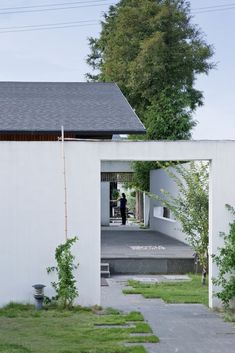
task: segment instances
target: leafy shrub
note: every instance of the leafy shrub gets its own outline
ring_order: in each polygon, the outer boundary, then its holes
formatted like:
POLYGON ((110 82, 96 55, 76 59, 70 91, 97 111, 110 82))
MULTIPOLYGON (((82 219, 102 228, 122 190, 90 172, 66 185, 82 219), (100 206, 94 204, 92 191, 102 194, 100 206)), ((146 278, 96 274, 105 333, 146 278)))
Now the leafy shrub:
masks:
POLYGON ((47 273, 56 272, 58 277, 58 282, 52 282, 52 285, 56 292, 56 297, 52 298, 65 308, 68 308, 72 306, 74 300, 78 295, 78 291, 76 287, 76 281, 73 274, 73 270, 77 269, 78 264, 74 265, 75 256, 71 252, 71 246, 79 239, 76 237, 69 239, 63 244, 60 244, 56 249, 55 254, 55 258, 57 263, 57 267, 47 267, 47 273))
MULTIPOLYGON (((230 301, 235 297, 235 220, 230 225, 229 233, 227 234, 223 233, 219 234, 224 238, 224 246, 218 249, 218 255, 214 255, 213 258, 214 261, 218 267, 219 271, 218 277, 212 281, 223 289, 215 294, 222 302, 225 308, 228 309, 230 305, 230 301)), ((235 211, 233 207, 227 204, 226 207, 235 217, 235 211)))

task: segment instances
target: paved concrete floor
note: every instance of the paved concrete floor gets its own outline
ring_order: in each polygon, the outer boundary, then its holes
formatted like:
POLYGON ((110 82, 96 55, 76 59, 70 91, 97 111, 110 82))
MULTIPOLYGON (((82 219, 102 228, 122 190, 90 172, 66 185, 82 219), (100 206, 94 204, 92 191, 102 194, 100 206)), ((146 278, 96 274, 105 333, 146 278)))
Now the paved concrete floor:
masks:
POLYGON ((234 353, 235 349, 235 327, 233 324, 224 322, 220 315, 199 304, 165 304, 161 299, 146 299, 139 295, 122 295, 122 289, 130 276, 117 276, 108 279, 109 287, 102 287, 102 305, 105 307, 113 307, 120 310, 127 311, 137 310, 141 312, 152 328, 154 333, 160 338, 160 343, 156 344, 146 344, 145 346, 149 353, 234 353))
POLYGON ((119 258, 117 257, 126 258, 141 257, 174 258, 193 258, 193 250, 187 245, 161 233, 148 230, 142 230, 135 227, 127 226, 119 226, 107 227, 102 227, 101 236, 101 256, 109 258, 119 258))

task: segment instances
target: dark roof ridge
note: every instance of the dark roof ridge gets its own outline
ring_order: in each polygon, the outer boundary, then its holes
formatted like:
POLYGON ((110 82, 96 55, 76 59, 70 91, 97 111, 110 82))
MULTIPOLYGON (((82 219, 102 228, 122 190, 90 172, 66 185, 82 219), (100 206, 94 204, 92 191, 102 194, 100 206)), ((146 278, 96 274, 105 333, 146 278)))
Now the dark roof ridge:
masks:
POLYGON ((55 83, 62 84, 64 83, 69 84, 110 84, 117 85, 116 82, 112 81, 108 82, 98 82, 88 81, 90 82, 84 81, 0 81, 0 84, 5 83, 21 83, 25 84, 29 83, 42 84, 57 84, 55 83))

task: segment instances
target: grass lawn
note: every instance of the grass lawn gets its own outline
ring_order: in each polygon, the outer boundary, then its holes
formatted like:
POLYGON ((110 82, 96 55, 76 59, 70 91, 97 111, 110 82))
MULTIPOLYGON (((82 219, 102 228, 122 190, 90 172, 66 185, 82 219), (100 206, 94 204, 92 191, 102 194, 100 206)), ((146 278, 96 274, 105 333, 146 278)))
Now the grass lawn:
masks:
POLYGON ((140 344, 146 342, 159 342, 158 338, 153 335, 150 326, 144 320, 143 316, 137 312, 132 312, 129 314, 124 314, 110 309, 104 312, 87 309, 77 308, 70 311, 66 310, 52 309, 39 311, 35 311, 34 307, 29 305, 9 304, 8 306, 0 310, 0 352, 3 353, 119 353, 123 352, 130 353, 144 353, 147 351, 140 344), (137 345, 126 346, 127 343, 137 343, 137 345))
POLYGON ((202 286, 201 281, 201 275, 190 275, 191 281, 169 282, 163 282, 152 284, 145 284, 137 281, 129 280, 127 285, 133 288, 124 289, 123 292, 125 294, 142 294, 146 298, 159 298, 163 299, 166 303, 199 303, 203 304, 208 305, 208 284, 202 286))

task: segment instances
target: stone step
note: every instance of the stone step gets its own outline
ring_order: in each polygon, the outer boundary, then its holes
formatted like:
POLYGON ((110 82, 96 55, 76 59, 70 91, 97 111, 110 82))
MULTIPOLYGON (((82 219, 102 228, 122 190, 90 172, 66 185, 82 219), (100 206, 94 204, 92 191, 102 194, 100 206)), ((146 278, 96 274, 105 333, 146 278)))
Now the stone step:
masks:
POLYGON ((191 273, 195 272, 194 258, 164 258, 166 257, 158 258, 151 258, 153 257, 145 258, 138 257, 132 258, 129 257, 125 258, 117 258, 111 257, 107 258, 103 257, 102 260, 105 263, 109 263, 109 270, 112 275, 119 274, 184 274, 191 273))
POLYGON ((109 278, 110 276, 110 274, 109 263, 105 262, 101 262, 101 277, 105 278, 109 278))
POLYGON ((109 278, 110 276, 110 271, 101 271, 101 277, 104 278, 109 278))
POLYGON ((101 263, 101 271, 109 271, 109 263, 101 263))

